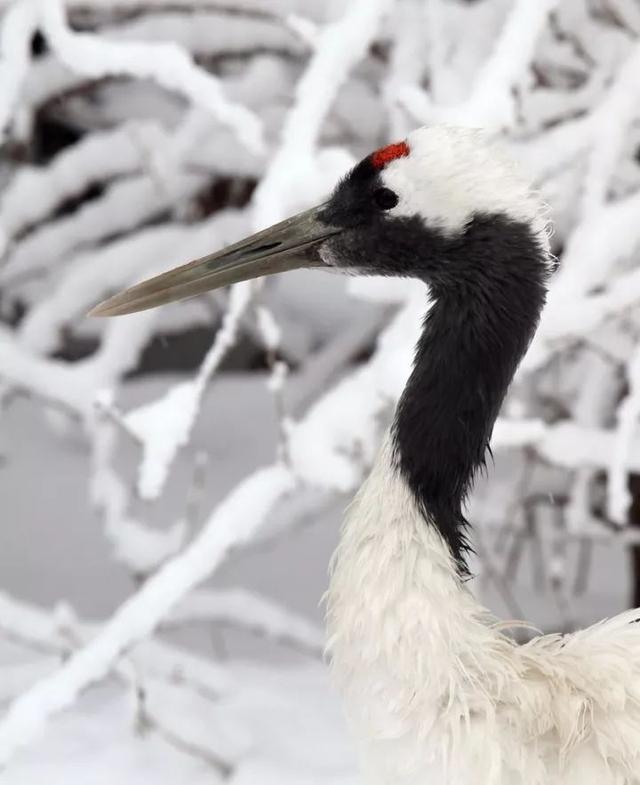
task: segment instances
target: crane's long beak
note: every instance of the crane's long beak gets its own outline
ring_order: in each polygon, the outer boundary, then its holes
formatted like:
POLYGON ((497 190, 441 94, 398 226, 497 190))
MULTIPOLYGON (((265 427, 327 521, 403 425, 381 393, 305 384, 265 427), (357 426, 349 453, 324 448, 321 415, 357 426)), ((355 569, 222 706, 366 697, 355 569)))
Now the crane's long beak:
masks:
POLYGON ((290 218, 210 255, 195 260, 136 285, 104 301, 89 312, 90 316, 112 316, 133 313, 235 283, 297 268, 323 266, 318 250, 323 241, 341 230, 319 221, 318 214, 325 205, 320 205, 290 218))

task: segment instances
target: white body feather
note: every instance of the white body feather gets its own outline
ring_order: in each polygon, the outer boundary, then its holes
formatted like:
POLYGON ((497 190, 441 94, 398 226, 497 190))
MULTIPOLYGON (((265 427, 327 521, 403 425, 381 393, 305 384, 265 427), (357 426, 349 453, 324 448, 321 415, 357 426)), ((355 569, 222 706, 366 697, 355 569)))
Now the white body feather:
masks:
POLYGON ((458 578, 450 552, 435 527, 424 520, 406 483, 394 467, 389 436, 373 469, 348 512, 333 564, 328 600, 329 648, 334 674, 344 694, 349 718, 359 742, 366 782, 376 785, 631 785, 640 784, 640 624, 631 623, 640 613, 628 612, 570 636, 544 635, 521 647, 509 639, 458 578))

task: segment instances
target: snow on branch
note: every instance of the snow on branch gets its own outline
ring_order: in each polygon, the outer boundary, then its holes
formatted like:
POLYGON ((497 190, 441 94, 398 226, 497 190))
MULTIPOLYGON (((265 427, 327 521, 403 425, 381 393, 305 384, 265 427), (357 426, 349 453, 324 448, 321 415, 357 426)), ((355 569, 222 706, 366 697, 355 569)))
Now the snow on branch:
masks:
POLYGON ((632 500, 628 487, 628 474, 633 468, 637 472, 637 467, 632 466, 632 449, 638 429, 638 422, 640 418, 640 345, 638 344, 627 366, 627 379, 629 386, 629 392, 619 405, 617 413, 617 426, 615 442, 610 452, 608 495, 608 505, 609 515, 613 521, 620 525, 624 525, 627 520, 628 510, 632 500))
POLYGON ((350 0, 345 13, 338 21, 328 24, 317 37, 310 63, 296 86, 293 106, 287 116, 280 137, 280 145, 254 197, 254 228, 260 229, 282 218, 285 211, 292 206, 292 196, 287 197, 297 182, 304 183, 305 200, 322 197, 337 177, 342 175, 352 160, 349 156, 337 153, 316 162, 314 154, 322 124, 340 88, 352 68, 364 55, 375 35, 382 18, 391 6, 391 0, 350 0))
MULTIPOLYGON (((541 33, 548 22, 549 14, 558 5, 558 0, 542 0, 533 4, 527 0, 515 0, 489 57, 480 66, 468 97, 461 102, 452 104, 434 102, 434 97, 415 84, 407 84, 399 93, 399 99, 413 116, 424 122, 439 122, 487 127, 491 129, 511 128, 514 124, 515 116, 514 88, 519 87, 528 70, 541 33)), ((442 12, 433 3, 430 7, 430 20, 432 24, 442 23, 442 12)), ((433 77, 437 84, 437 72, 433 77)), ((441 59, 439 64, 442 69, 443 64, 441 59)), ((437 99, 444 97, 439 93, 437 99)))
POLYGON ((210 56, 235 54, 240 55, 251 49, 276 50, 295 56, 303 55, 307 48, 301 36, 295 33, 295 23, 290 24, 289 19, 265 14, 249 18, 245 15, 228 13, 214 13, 210 10, 194 9, 189 15, 174 9, 166 12, 159 11, 152 15, 139 16, 119 24, 110 30, 112 38, 119 41, 130 40, 148 41, 159 40, 172 40, 194 55, 206 54, 210 56))
POLYGON ((166 625, 170 625, 205 621, 209 621, 246 628, 317 657, 321 656, 324 648, 324 632, 304 618, 283 608, 274 602, 244 589, 218 590, 209 590, 201 589, 190 593, 167 618, 166 625))
POLYGON ((250 539, 278 501, 294 487, 293 475, 281 465, 273 465, 259 470, 242 482, 214 511, 201 532, 184 551, 169 562, 150 578, 140 591, 121 606, 94 639, 70 658, 56 673, 40 682, 14 701, 0 724, 0 766, 5 765, 16 751, 31 741, 40 731, 49 718, 73 703, 81 690, 104 676, 123 653, 154 630, 179 599, 208 575, 226 555, 229 549, 250 539))
POLYGON ((512 127, 514 119, 514 102, 513 91, 519 84, 529 67, 540 35, 548 20, 550 12, 558 5, 559 0, 540 0, 534 4, 526 0, 516 0, 491 55, 482 68, 473 87, 470 99, 456 112, 465 122, 491 127, 512 127))
POLYGON ((104 393, 100 398, 90 430, 92 446, 91 501, 102 517, 105 533, 112 544, 115 558, 126 566, 136 578, 148 575, 181 550, 185 543, 188 533, 188 523, 183 517, 170 526, 162 529, 149 526, 130 514, 131 494, 112 463, 120 429, 127 426, 123 421, 114 422, 112 418, 113 401, 104 393))
MULTIPOLYGON (((72 11, 77 9, 82 10, 90 7, 99 11, 144 11, 149 9, 150 0, 64 0, 64 6, 72 11)), ((293 11, 296 7, 294 0, 234 0, 234 10, 257 15, 266 15, 272 13, 285 14, 293 11)), ((153 0, 153 7, 159 9, 178 9, 191 10, 195 8, 223 11, 229 10, 228 0, 153 0)), ((11 0, 0 0, 0 9, 11 2, 11 0)))
POLYGON ((70 385, 70 373, 66 363, 52 359, 45 359, 26 353, 9 330, 3 327, 0 331, 0 378, 22 391, 33 394, 54 405, 59 406, 76 416, 86 416, 93 396, 91 392, 79 382, 70 385))
POLYGON ((59 59, 73 70, 87 75, 94 79, 106 76, 125 75, 154 80, 167 89, 178 91, 195 104, 203 107, 222 123, 229 126, 251 151, 260 151, 263 145, 262 128, 259 119, 247 108, 228 101, 218 80, 212 75, 197 67, 180 47, 172 43, 111 42, 89 33, 73 33, 66 22, 62 0, 39 0, 42 29, 59 59))
MULTIPOLYGON (((3 283, 15 287, 26 280, 32 280, 42 275, 57 264, 61 266, 69 255, 103 239, 135 229, 145 222, 160 214, 175 202, 189 198, 203 183, 203 178, 195 174, 180 173, 171 180, 171 189, 159 189, 157 183, 148 175, 126 178, 115 182, 101 198, 87 202, 73 215, 40 224, 15 247, 1 273, 3 283)), ((123 238, 132 242, 138 239, 134 236, 123 238)))
POLYGON ((161 492, 177 452, 188 443, 206 388, 207 383, 228 350, 234 343, 241 319, 248 305, 253 284, 249 282, 232 286, 229 307, 224 316, 222 324, 194 379, 171 387, 163 397, 129 412, 125 419, 126 425, 141 443, 143 451, 138 480, 138 490, 143 499, 156 499, 161 492))
POLYGON ((594 119, 594 139, 589 157, 583 190, 581 210, 586 219, 590 219, 595 211, 605 202, 611 177, 620 155, 631 121, 639 115, 638 102, 640 95, 640 81, 637 76, 640 71, 640 42, 634 48, 620 69, 604 100, 598 105, 594 119))
POLYGON ((548 304, 543 314, 540 327, 521 368, 531 371, 547 360, 553 351, 553 343, 565 338, 584 336, 595 329, 607 318, 627 309, 638 301, 640 296, 640 277, 635 269, 617 276, 611 276, 610 272, 619 261, 634 253, 640 243, 640 228, 637 217, 640 206, 640 194, 636 193, 604 208, 588 222, 581 222, 568 239, 561 269, 551 288, 548 304), (591 290, 605 283, 608 276, 610 282, 597 293, 587 294, 591 290), (566 307, 567 297, 571 297, 571 308, 566 307))
MULTIPOLYGON (((22 85, 27 73, 31 57, 31 40, 37 28, 38 16, 34 3, 29 0, 20 0, 9 7, 4 16, 0 30, 0 83, 2 87, 0 94, 0 144, 4 141, 8 125, 14 113, 22 85)), ((3 238, 0 234, 0 256, 4 247, 3 238)))
POLYGON ((0 196, 0 213, 3 232, 9 238, 13 238, 49 216, 61 204, 73 197, 81 195, 89 186, 138 171, 144 166, 140 138, 145 139, 148 145, 156 147, 166 145, 165 134, 158 123, 133 121, 115 129, 90 135, 56 157, 48 167, 25 167, 20 170, 0 196))
MULTIPOLYGON (((495 450, 527 447, 535 450, 541 457, 557 466, 573 469, 584 467, 605 470, 609 469, 609 456, 615 453, 614 446, 619 437, 614 430, 595 427, 581 426, 569 421, 564 421, 554 425, 546 425, 540 421, 511 421, 499 419, 496 424, 492 446, 495 450)), ((624 456, 624 466, 626 471, 640 472, 640 440, 632 432, 624 456)))

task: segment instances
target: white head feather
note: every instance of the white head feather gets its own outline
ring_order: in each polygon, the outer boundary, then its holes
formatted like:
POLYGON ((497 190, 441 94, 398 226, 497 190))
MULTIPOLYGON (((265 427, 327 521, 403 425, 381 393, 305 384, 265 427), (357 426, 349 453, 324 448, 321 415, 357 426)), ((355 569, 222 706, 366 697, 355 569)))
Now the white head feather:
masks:
POLYGON ((548 225, 543 204, 531 187, 530 181, 499 143, 493 140, 480 130, 445 126, 418 128, 405 139, 410 151, 408 156, 398 157, 386 164, 381 173, 382 183, 396 193, 399 199, 398 204, 389 211, 389 215, 408 216, 420 215, 428 226, 439 228, 448 233, 462 232, 475 214, 499 214, 529 224, 548 250, 548 225))

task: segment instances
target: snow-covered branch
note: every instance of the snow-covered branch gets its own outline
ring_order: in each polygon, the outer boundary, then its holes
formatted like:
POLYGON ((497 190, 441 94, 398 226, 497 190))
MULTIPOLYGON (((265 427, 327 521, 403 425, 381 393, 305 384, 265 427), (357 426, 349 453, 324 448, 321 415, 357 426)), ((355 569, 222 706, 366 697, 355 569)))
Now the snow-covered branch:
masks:
POLYGON ((139 494, 145 499, 154 499, 159 496, 178 451, 188 443, 209 379, 218 367, 225 353, 234 344, 241 319, 248 305, 252 287, 249 282, 232 287, 229 307, 224 316, 222 324, 194 379, 172 387, 163 397, 128 413, 125 419, 126 426, 140 441, 143 451, 138 481, 139 494))
POLYGON ((72 704, 81 690, 103 677, 126 650, 152 632, 178 600, 209 574, 224 557, 230 548, 250 539, 280 498, 294 488, 292 474, 278 464, 257 471, 238 486, 214 512, 200 534, 184 552, 169 562, 147 581, 143 588, 120 608, 92 641, 74 655, 52 676, 38 683, 15 701, 0 724, 0 765, 6 764, 17 749, 29 743, 51 716, 72 704))
POLYGON ((154 80, 167 89, 179 91, 194 104, 203 107, 222 123, 229 126, 251 151, 261 150, 263 144, 261 123, 247 108, 232 103, 227 100, 218 80, 210 74, 197 67, 180 47, 172 43, 110 42, 87 33, 74 33, 67 25, 62 0, 40 0, 40 21, 43 32, 59 59, 72 70, 95 79, 106 76, 125 75, 154 80))
POLYGON ((608 499, 609 515, 618 525, 624 525, 632 499, 628 489, 628 474, 632 471, 638 472, 639 468, 633 460, 633 448, 640 418, 640 345, 636 347, 627 365, 627 377, 629 392, 619 405, 617 413, 617 427, 615 443, 610 451, 608 499))
MULTIPOLYGON (((0 31, 0 53, 2 57, 0 64, 0 82, 3 87, 0 97, 0 142, 4 141, 8 125, 15 111, 22 85, 27 73, 31 54, 31 40, 37 28, 38 16, 34 3, 29 0, 21 0, 16 2, 6 11, 0 31)), ((4 238, 0 235, 0 252, 4 249, 4 238)))
POLYGON ((167 618, 168 625, 207 621, 246 628, 318 657, 322 654, 324 647, 324 636, 322 631, 306 619, 282 608, 275 603, 246 590, 237 589, 216 591, 208 590, 197 590, 189 594, 167 618))
POLYGON ((337 21, 327 25, 318 37, 310 63, 296 86, 293 106, 287 116, 281 135, 280 145, 255 195, 254 227, 258 230, 284 217, 282 213, 294 206, 298 188, 304 194, 305 200, 314 201, 324 195, 335 179, 343 174, 353 159, 342 151, 326 151, 316 159, 314 155, 321 126, 339 89, 353 67, 363 56, 374 37, 384 13, 390 8, 391 0, 350 0, 345 14, 337 21))

